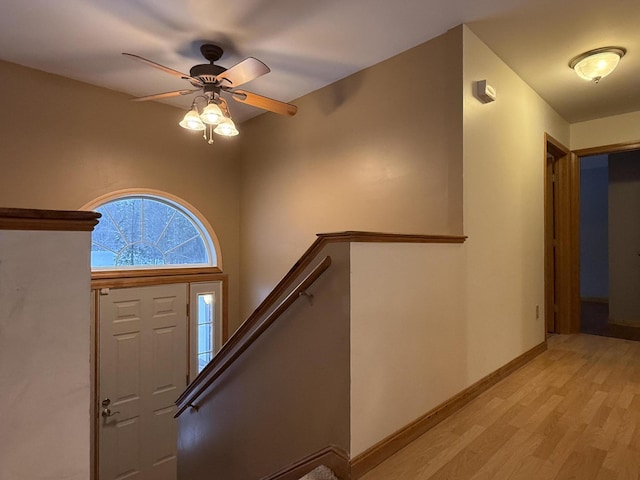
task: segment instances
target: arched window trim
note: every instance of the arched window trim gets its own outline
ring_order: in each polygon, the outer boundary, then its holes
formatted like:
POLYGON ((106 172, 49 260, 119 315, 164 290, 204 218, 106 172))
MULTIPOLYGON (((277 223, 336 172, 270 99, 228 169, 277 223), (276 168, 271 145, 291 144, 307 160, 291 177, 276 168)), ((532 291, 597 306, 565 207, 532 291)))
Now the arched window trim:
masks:
POLYGON ((141 266, 127 269, 119 268, 93 268, 93 272, 129 272, 138 270, 151 271, 170 270, 181 271, 187 269, 191 270, 201 268, 214 268, 218 271, 223 272, 222 255, 218 239, 213 229, 207 220, 201 212, 188 202, 181 198, 163 191, 153 189, 139 188, 121 189, 120 190, 103 195, 89 202, 81 207, 80 210, 93 210, 107 203, 128 197, 145 197, 164 201, 174 206, 179 210, 183 212, 205 233, 204 239, 208 246, 212 251, 216 258, 215 264, 209 265, 202 267, 186 265, 176 266, 146 267, 141 266))

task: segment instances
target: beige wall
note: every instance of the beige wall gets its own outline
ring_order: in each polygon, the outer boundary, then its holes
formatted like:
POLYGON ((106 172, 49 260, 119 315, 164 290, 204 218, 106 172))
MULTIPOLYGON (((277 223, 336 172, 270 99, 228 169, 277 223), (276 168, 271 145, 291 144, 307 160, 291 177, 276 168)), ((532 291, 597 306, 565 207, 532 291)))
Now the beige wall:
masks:
POLYGON ((570 148, 574 150, 611 145, 621 143, 640 142, 640 112, 634 112, 573 124, 571 126, 571 139, 570 148))
POLYGON ((89 232, 0 231, 0 389, 0 478, 9 480, 54 479, 85 480, 90 477, 90 353, 90 321, 89 232))
POLYGON ((0 167, 0 206, 51 209, 76 209, 104 194, 126 188, 150 188, 173 194, 185 200, 199 210, 213 227, 220 241, 225 272, 230 274, 230 325, 233 330, 238 323, 238 284, 239 228, 238 165, 234 159, 237 142, 221 140, 211 147, 200 137, 180 128, 177 123, 183 113, 178 109, 154 102, 144 103, 131 103, 126 95, 0 61, 0 95, 2 106, 0 113, 0 167))
POLYGON ((544 133, 548 133, 565 144, 569 144, 569 125, 465 26, 464 35, 464 229, 469 238, 465 244, 467 257, 466 282, 467 299, 466 326, 468 382, 472 383, 543 341, 546 335, 543 323, 544 287, 544 133), (496 88, 497 100, 490 104, 481 104, 473 95, 474 82, 483 79, 496 88), (540 318, 535 315, 536 305, 540 305, 540 318))
POLYGON ((462 37, 458 29, 308 95, 295 102, 299 107, 299 114, 291 119, 268 114, 246 123, 244 127, 241 211, 242 310, 245 316, 257 305, 311 243, 319 232, 351 230, 436 234, 457 234, 462 232, 462 192, 461 149, 462 145, 461 60, 462 37))
POLYGON ((352 243, 351 251, 351 457, 356 456, 467 387, 468 358, 464 349, 468 343, 465 313, 465 246, 456 244, 406 244, 352 243))
POLYGON ((368 244, 352 246, 351 364, 352 368, 352 455, 357 455, 459 392, 545 340, 544 320, 544 133, 548 132, 562 142, 569 143, 569 125, 468 29, 464 26, 464 72, 460 93, 464 102, 463 154, 464 168, 464 234, 469 237, 463 245, 386 245, 368 244), (497 100, 490 104, 481 104, 473 94, 474 83, 485 78, 497 91, 497 100), (540 317, 536 318, 536 305, 540 306, 540 317))
POLYGON ((242 226, 242 284, 247 287, 241 303, 246 312, 264 296, 312 240, 314 232, 353 229, 427 233, 461 233, 462 211, 456 181, 464 183, 464 246, 400 246, 356 245, 352 246, 351 369, 351 455, 357 455, 461 390, 544 341, 544 132, 569 145, 569 125, 465 26, 416 48, 299 100, 300 116, 290 120, 263 116, 249 123, 250 142, 243 144, 242 226), (402 133, 382 134, 371 106, 379 106, 380 78, 403 69, 413 78, 412 90, 393 91, 401 118, 410 119, 402 133), (445 52, 450 56, 443 75, 447 84, 422 91, 418 85, 430 77, 420 70, 445 52), (498 101, 484 106, 473 95, 474 81, 485 79, 498 90, 498 101), (462 98, 463 117, 459 117, 462 98))
POLYGON ((349 243, 331 243, 324 246, 279 298, 273 308, 294 290, 300 281, 309 275, 327 255, 331 258, 330 267, 304 291, 313 297, 313 301, 300 297, 263 332, 195 402, 197 409, 187 409, 179 416, 178 459, 178 478, 192 480, 247 480, 260 479, 330 445, 348 451, 350 434, 349 425, 350 386, 349 377, 349 288, 350 266, 349 243))

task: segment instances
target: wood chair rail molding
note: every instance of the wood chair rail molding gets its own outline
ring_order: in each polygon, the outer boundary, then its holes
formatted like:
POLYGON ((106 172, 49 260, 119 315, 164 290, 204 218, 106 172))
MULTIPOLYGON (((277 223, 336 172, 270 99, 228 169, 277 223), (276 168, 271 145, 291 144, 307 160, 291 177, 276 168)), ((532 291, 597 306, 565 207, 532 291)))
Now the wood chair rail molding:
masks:
POLYGON ((329 242, 367 242, 390 243, 462 243, 466 240, 467 236, 443 235, 411 234, 402 234, 375 232, 357 231, 345 231, 343 232, 325 233, 317 234, 319 239, 329 242))
POLYGON ((224 344, 222 348, 176 401, 178 408, 175 416, 176 418, 189 407, 198 408, 194 403, 205 390, 219 377, 225 372, 230 365, 260 337, 331 265, 331 257, 327 256, 306 276, 266 318, 257 321, 248 326, 246 321, 235 334, 224 344))
POLYGON ((55 210, 45 210, 33 209, 11 208, 0 207, 0 230, 30 230, 53 231, 92 231, 97 224, 101 214, 94 212, 55 210))

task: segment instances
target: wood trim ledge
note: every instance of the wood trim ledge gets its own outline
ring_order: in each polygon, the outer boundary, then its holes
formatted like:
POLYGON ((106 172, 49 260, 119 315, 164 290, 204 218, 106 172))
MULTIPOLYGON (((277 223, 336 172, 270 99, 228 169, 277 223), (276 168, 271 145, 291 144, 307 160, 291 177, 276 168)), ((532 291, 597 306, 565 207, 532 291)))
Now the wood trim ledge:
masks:
POLYGON ((97 224, 101 214, 94 212, 77 211, 47 210, 12 208, 8 208, 0 207, 0 230, 29 230, 52 231, 92 231, 97 224))
MULTIPOLYGON (((464 243, 467 238, 466 236, 434 235, 408 234, 400 234, 358 231, 343 231, 345 232, 323 233, 317 234, 317 238, 268 295, 249 317, 245 323, 250 324, 266 313, 274 303, 286 290, 294 279, 310 264, 313 259, 328 243, 343 242, 347 243, 354 242, 409 243, 464 243)), ((245 325, 243 323, 238 330, 242 330, 245 325)))
POLYGON ((396 243, 464 243, 466 236, 440 235, 412 234, 401 234, 374 232, 356 231, 344 231, 331 233, 317 234, 317 236, 327 242, 343 241, 352 242, 373 242, 396 243))
POLYGON ((351 459, 351 479, 358 479, 376 466, 460 409, 482 393, 548 349, 546 340, 519 356, 497 370, 486 376, 449 399, 372 447, 351 459))
POLYGON ((92 272, 91 285, 91 289, 112 288, 124 288, 166 284, 220 281, 227 282, 228 274, 216 273, 216 268, 203 268, 201 269, 177 269, 173 272, 171 269, 152 271, 148 271, 146 275, 129 275, 129 271, 113 271, 108 275, 94 275, 97 273, 108 273, 106 272, 92 272))

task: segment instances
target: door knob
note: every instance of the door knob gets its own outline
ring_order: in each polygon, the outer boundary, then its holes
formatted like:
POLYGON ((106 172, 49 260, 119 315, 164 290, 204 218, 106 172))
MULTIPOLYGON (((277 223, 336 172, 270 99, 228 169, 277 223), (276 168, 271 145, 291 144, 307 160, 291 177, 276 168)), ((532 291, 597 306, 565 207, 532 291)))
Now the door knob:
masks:
POLYGON ((110 417, 121 412, 117 411, 113 412, 108 408, 104 408, 101 414, 105 419, 110 417))
POLYGON ((101 414, 105 419, 110 417, 121 412, 117 411, 113 412, 107 407, 109 406, 111 402, 110 398, 106 398, 101 401, 101 404, 103 408, 101 414))

